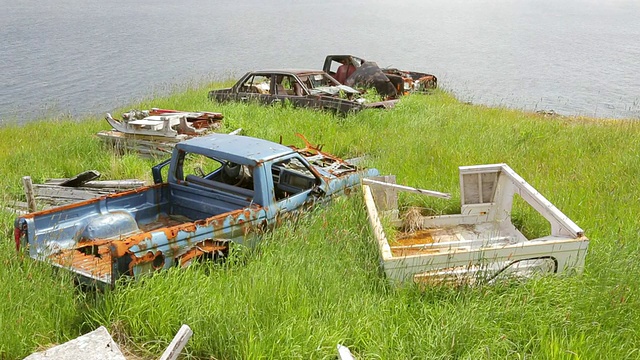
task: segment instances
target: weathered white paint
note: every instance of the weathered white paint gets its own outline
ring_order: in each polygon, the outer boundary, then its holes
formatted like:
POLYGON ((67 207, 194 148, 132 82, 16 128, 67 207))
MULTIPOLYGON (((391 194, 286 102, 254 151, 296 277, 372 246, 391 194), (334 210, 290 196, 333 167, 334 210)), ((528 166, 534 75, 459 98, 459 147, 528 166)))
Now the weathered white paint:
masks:
POLYGON ((101 325, 98 329, 62 344, 40 352, 34 353, 26 357, 25 360, 74 360, 78 359, 89 360, 126 360, 118 346, 113 340, 105 327, 101 325))
MULTIPOLYGON (((561 273, 570 270, 582 272, 589 242, 580 228, 509 167, 505 164, 460 167, 461 214, 419 217, 419 230, 425 230, 430 236, 429 242, 425 241, 408 245, 391 245, 382 225, 381 218, 392 213, 391 220, 397 219, 397 191, 405 191, 397 186, 382 186, 375 181, 369 181, 363 184, 363 192, 371 226, 378 244, 381 258, 387 276, 394 281, 459 282, 473 283, 477 280, 490 280, 504 272, 512 271, 521 274, 540 268, 547 268, 549 263, 553 264, 552 272, 561 273), (517 194, 550 223, 551 231, 549 235, 534 239, 528 239, 510 222, 514 194, 517 194), (396 205, 396 209, 389 209, 389 203, 396 205), (379 204, 384 198, 384 205, 379 204)), ((390 221, 393 225, 401 226, 398 222, 390 221)))
POLYGON ((452 197, 449 193, 445 193, 429 190, 422 189, 401 185, 389 183, 384 182, 371 179, 363 179, 363 183, 367 184, 393 188, 403 191, 421 194, 422 195, 426 195, 440 198, 449 199, 452 197))
POLYGON ((185 324, 183 324, 174 338, 170 344, 161 357, 160 360, 176 360, 180 354, 180 353, 188 341, 192 337, 193 332, 189 326, 185 324))
POLYGON ((348 347, 338 344, 337 347, 339 360, 354 360, 354 358, 348 347))

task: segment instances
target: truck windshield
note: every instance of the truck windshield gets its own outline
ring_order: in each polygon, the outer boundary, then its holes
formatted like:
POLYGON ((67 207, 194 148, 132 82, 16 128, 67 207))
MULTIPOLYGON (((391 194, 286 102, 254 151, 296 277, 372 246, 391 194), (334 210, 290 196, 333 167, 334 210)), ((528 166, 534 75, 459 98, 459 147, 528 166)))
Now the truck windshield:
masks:
POLYGON ((272 164, 272 174, 274 185, 275 194, 278 201, 313 188, 318 181, 314 175, 306 165, 296 158, 292 158, 272 164))

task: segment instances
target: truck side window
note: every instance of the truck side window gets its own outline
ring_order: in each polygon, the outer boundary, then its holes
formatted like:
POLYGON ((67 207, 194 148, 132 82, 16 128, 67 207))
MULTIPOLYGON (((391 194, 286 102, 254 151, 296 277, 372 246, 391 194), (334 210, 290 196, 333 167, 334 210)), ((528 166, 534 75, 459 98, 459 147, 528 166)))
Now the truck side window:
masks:
POLYGON ((296 158, 292 158, 272 164, 272 175, 276 200, 281 200, 293 195, 303 192, 312 188, 317 184, 317 179, 307 166, 298 159, 296 158))
POLYGON ((186 153, 183 158, 182 166, 183 172, 182 174, 176 174, 176 177, 181 180, 185 180, 188 175, 195 175, 204 178, 206 178, 214 172, 222 167, 222 163, 215 159, 210 158, 204 155, 192 153, 186 153))

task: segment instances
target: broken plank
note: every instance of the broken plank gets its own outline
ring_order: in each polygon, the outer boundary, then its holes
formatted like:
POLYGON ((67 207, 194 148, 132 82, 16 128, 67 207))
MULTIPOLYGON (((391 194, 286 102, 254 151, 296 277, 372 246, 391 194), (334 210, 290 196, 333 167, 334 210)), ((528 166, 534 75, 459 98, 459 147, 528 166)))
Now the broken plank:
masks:
POLYGON ((86 200, 115 192, 115 190, 111 191, 107 190, 78 188, 71 188, 47 185, 35 185, 35 199, 49 203, 62 204, 86 200))
POLYGON ((192 336, 193 332, 189 326, 184 323, 173 339, 169 346, 165 351, 159 360, 173 360, 177 359, 180 353, 190 338, 192 336))
POLYGON ((354 358, 349 348, 338 343, 337 347, 339 360, 354 360, 354 358))
POLYGON ((145 185, 145 181, 134 179, 128 179, 126 180, 111 180, 91 181, 84 183, 83 187, 87 188, 102 189, 111 189, 115 190, 128 189, 132 189, 140 187, 145 185))
POLYGON ((28 213, 28 211, 26 209, 26 204, 25 207, 22 207, 17 204, 14 204, 14 207, 5 206, 1 206, 0 209, 0 210, 4 211, 18 215, 23 215, 28 213))
MULTIPOLYGON (((135 179, 126 179, 124 180, 103 180, 89 181, 82 184, 82 188, 86 188, 99 189, 103 188, 110 189, 131 189, 146 185, 144 181, 135 179)), ((58 184, 67 179, 48 179, 43 183, 35 186, 41 186, 45 185, 52 186, 58 186, 58 184)))
POLYGON ((24 176, 22 179, 24 189, 27 201, 28 206, 28 212, 32 212, 36 211, 36 203, 32 181, 30 176, 24 176))
POLYGON ((101 174, 95 170, 89 170, 81 173, 75 176, 65 180, 58 184, 59 186, 72 187, 77 187, 82 186, 82 184, 88 181, 94 180, 100 177, 101 174))
POLYGON ((397 184, 392 184, 365 178, 362 183, 373 185, 385 186, 388 187, 404 191, 426 195, 446 199, 450 199, 452 194, 416 188, 397 184))

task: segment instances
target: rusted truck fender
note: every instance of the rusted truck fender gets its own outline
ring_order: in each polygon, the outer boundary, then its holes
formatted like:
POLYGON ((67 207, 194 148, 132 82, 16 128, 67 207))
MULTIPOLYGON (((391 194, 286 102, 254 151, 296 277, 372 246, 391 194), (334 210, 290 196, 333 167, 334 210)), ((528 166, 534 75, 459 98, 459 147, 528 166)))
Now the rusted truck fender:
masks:
POLYGON ((26 246, 31 257, 71 271, 83 282, 112 286, 122 276, 137 277, 174 266, 185 266, 197 259, 225 256, 231 242, 253 247, 260 238, 253 235, 271 228, 313 205, 328 202, 331 198, 345 194, 358 187, 362 178, 378 174, 376 169, 361 169, 312 145, 306 139, 304 148, 289 147, 261 139, 225 134, 215 134, 185 141, 177 144, 170 159, 154 167, 153 173, 156 184, 21 216, 15 220, 15 238, 17 250, 26 246), (167 180, 162 177, 163 167, 168 167, 167 180))

